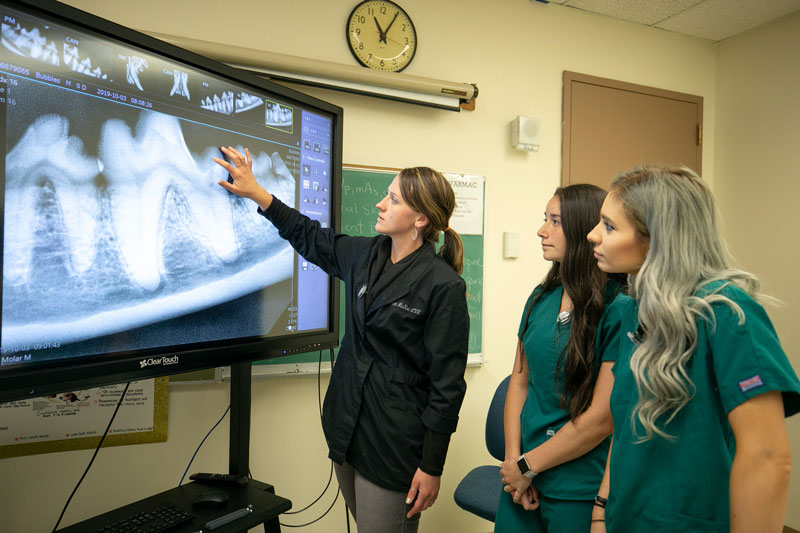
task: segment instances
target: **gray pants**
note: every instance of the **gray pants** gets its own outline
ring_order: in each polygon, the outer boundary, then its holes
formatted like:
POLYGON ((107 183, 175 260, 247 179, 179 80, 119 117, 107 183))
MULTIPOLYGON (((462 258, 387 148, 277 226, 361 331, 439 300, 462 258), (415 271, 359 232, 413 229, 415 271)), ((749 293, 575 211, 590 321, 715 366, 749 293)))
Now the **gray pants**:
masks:
POLYGON ((334 467, 337 479, 346 503, 356 522, 358 533, 417 533, 421 512, 408 519, 406 515, 413 505, 404 503, 408 492, 396 492, 377 486, 360 475, 351 465, 346 462, 340 465, 334 462, 334 467))

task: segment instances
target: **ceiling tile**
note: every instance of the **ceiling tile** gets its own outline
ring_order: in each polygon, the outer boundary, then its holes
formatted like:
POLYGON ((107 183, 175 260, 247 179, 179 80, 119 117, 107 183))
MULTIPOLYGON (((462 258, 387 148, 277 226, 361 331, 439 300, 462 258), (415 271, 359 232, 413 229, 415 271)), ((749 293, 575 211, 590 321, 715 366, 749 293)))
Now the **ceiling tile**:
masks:
POLYGON ((703 0, 618 0, 611 1, 607 0, 567 0, 563 5, 632 22, 648 25, 653 25, 687 9, 696 4, 703 2, 703 0))
POLYGON ((705 0, 655 25, 659 28, 715 41, 719 41, 738 34, 786 15, 800 9, 800 0, 705 0))

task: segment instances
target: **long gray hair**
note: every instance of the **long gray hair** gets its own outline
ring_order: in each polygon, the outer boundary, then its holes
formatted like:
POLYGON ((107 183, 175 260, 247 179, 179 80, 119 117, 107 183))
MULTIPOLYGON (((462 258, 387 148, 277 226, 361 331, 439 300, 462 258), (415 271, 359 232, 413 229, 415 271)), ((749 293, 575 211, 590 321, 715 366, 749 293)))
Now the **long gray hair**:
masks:
POLYGON ((629 290, 638 303, 638 320, 644 336, 632 355, 630 366, 637 384, 639 400, 632 413, 632 422, 636 434, 636 418, 642 425, 646 434, 638 441, 651 440, 655 434, 670 440, 675 439, 665 431, 666 426, 694 395, 695 388, 687 372, 687 365, 697 346, 698 335, 697 320, 703 317, 715 325, 711 304, 721 302, 730 306, 743 324, 744 316, 740 306, 718 292, 726 285, 733 284, 756 298, 760 285, 758 279, 750 273, 730 267, 728 249, 719 233, 716 209, 712 193, 700 177, 689 168, 646 166, 621 175, 612 184, 611 193, 621 200, 625 212, 636 229, 639 238, 649 239, 649 249, 643 265, 637 274, 629 277, 629 290), (715 280, 727 282, 712 291, 697 291, 715 280))

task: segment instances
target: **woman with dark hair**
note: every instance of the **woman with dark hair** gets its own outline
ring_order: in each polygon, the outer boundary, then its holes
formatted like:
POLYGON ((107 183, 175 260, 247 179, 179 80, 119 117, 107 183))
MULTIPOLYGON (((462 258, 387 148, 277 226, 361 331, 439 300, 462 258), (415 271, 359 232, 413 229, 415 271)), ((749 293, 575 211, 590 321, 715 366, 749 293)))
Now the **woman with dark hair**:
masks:
POLYGON ((785 418, 800 411, 800 385, 764 308, 759 303, 759 280, 752 274, 732 267, 725 243, 719 233, 714 197, 700 176, 688 168, 651 166, 624 173, 615 180, 601 210, 601 220, 589 235, 601 271, 629 275, 630 296, 621 296, 616 303, 622 311, 623 338, 614 371, 615 381, 611 404, 615 432, 606 473, 598 495, 608 506, 595 508, 591 531, 627 531, 782 532, 787 503, 791 460, 785 418))
POLYGON ((283 204, 254 179, 249 151, 243 154, 232 148, 221 148, 230 161, 214 158, 233 177, 233 183, 219 182, 227 191, 256 202, 259 211, 304 258, 344 281, 346 289, 346 311, 345 332, 323 406, 323 428, 340 487, 360 532, 417 532, 420 513, 435 503, 451 434, 455 431, 466 386, 464 375, 467 357, 469 324, 465 282, 460 276, 463 263, 463 246, 457 233, 448 226, 456 202, 450 183, 438 171, 425 167, 403 169, 392 181, 385 196, 377 205, 376 237, 354 237, 338 234, 283 204), (443 232, 445 241, 437 255, 434 246, 443 232))
POLYGON ((614 379, 610 370, 617 350, 613 349, 619 322, 611 304, 623 285, 598 269, 584 237, 596 223, 606 191, 593 185, 580 184, 559 188, 546 207, 544 224, 536 234, 542 239, 543 257, 554 263, 542 283, 534 289, 526 304, 520 327, 515 361, 505 405, 505 436, 506 458, 501 467, 504 487, 495 522, 495 531, 587 532, 589 528, 593 503, 608 453, 608 437, 613 428, 608 404, 614 379))

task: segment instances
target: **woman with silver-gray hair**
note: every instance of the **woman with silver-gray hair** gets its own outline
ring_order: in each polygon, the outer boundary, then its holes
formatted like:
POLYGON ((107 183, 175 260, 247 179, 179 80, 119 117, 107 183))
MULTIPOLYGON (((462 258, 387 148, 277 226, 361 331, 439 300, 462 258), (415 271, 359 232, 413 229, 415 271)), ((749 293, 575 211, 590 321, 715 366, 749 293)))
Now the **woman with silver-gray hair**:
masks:
POLYGON ((645 522, 649 529, 663 531, 781 531, 787 503, 791 458, 784 417, 800 412, 800 383, 761 304, 757 303, 759 282, 752 274, 730 267, 725 244, 719 235, 713 194, 701 178, 688 168, 642 167, 616 178, 603 205, 600 222, 589 235, 601 271, 628 274, 630 291, 622 331, 630 340, 623 341, 614 367, 615 383, 610 402, 615 431, 608 463, 593 513, 592 531, 639 531, 645 522))

